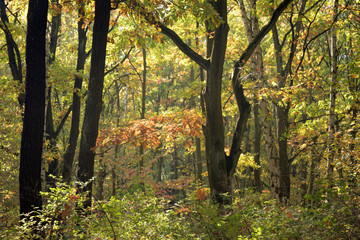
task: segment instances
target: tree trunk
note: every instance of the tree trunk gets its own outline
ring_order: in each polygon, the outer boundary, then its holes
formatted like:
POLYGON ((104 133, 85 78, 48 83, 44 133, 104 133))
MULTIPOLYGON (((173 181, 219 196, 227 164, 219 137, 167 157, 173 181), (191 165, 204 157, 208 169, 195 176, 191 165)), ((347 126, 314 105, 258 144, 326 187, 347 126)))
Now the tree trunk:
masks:
POLYGON ((229 202, 229 197, 224 195, 231 192, 231 185, 228 180, 226 161, 224 150, 224 130, 221 100, 222 78, 224 61, 227 43, 227 37, 229 28, 227 24, 227 0, 219 0, 212 3, 214 8, 218 13, 224 22, 216 29, 212 43, 208 48, 211 53, 211 57, 209 69, 207 70, 206 89, 204 96, 206 107, 206 124, 205 128, 206 148, 206 155, 211 196, 220 204, 229 202))
POLYGON ((255 190, 260 193, 261 193, 262 190, 261 173, 260 152, 261 154, 261 128, 260 124, 259 111, 258 101, 256 98, 253 110, 254 116, 254 129, 255 127, 254 136, 254 155, 255 153, 254 160, 255 164, 259 166, 259 168, 255 168, 254 171, 254 176, 255 190))
POLYGON ((178 160, 177 151, 176 140, 174 140, 173 152, 172 156, 173 154, 173 179, 178 179, 178 160))
POLYGON ((89 85, 85 108, 84 120, 83 124, 80 144, 78 177, 81 182, 88 184, 81 189, 78 189, 82 192, 88 192, 83 206, 86 208, 91 207, 92 187, 92 183, 90 180, 93 178, 94 172, 95 145, 98 134, 99 121, 102 108, 102 96, 104 77, 104 73, 107 37, 109 24, 110 12, 110 0, 95 0, 95 19, 93 31, 92 52, 89 85))
POLYGON ((86 28, 83 28, 84 20, 84 1, 82 0, 79 2, 78 9, 79 7, 78 14, 79 18, 78 23, 78 49, 77 64, 76 69, 79 74, 76 75, 75 80, 73 97, 72 116, 69 141, 68 144, 69 144, 64 155, 64 159, 62 175, 65 182, 70 183, 72 175, 73 163, 79 134, 80 116, 80 111, 81 99, 80 92, 82 85, 83 77, 81 76, 84 69, 86 58, 86 43, 87 39, 86 34, 86 28))
POLYGON ((48 6, 48 0, 29 0, 27 35, 26 42, 26 86, 25 109, 21 144, 20 157, 19 187, 20 209, 20 218, 29 218, 24 215, 42 207, 42 198, 40 194, 41 188, 41 171, 42 159, 45 109, 46 74, 45 57, 45 40, 48 6))
POLYGON ((105 178, 107 174, 106 168, 106 164, 104 163, 102 157, 99 161, 99 168, 97 180, 98 190, 97 192, 98 198, 99 201, 104 200, 104 184, 105 178))
MULTIPOLYGON (((337 80, 337 67, 338 69, 337 62, 338 55, 337 44, 337 40, 336 27, 333 26, 331 33, 330 53, 331 63, 331 78, 329 98, 329 122, 328 127, 329 145, 328 149, 327 168, 327 176, 330 182, 333 181, 334 160, 335 154, 335 118, 336 120, 335 108, 337 80)), ((338 0, 334 0, 333 11, 333 21, 335 21, 337 17, 339 2, 338 0)))
POLYGON ((156 180, 158 183, 162 181, 162 177, 163 161, 163 156, 160 156, 157 161, 157 171, 156 180))
MULTIPOLYGON (((52 157, 51 161, 49 163, 48 170, 46 173, 46 183, 49 183, 53 188, 55 185, 56 180, 52 177, 49 176, 52 175, 57 178, 58 174, 58 164, 59 160, 56 156, 57 148, 57 133, 54 128, 54 123, 52 111, 52 103, 51 96, 52 88, 50 85, 48 88, 48 99, 46 107, 46 139, 49 143, 47 149, 50 153, 52 157)), ((50 41, 49 52, 49 57, 48 66, 50 66, 55 60, 57 46, 58 40, 58 33, 60 28, 61 22, 61 10, 52 16, 51 23, 50 41)), ((61 9, 58 0, 52 0, 53 4, 57 4, 60 10, 61 9)))
POLYGON ((201 149, 201 145, 200 138, 197 137, 196 140, 196 175, 199 182, 200 183, 202 183, 202 162, 201 149))
MULTIPOLYGON (((146 107, 146 85, 147 69, 146 54, 146 50, 143 46, 142 50, 143 56, 143 72, 141 84, 142 84, 142 89, 141 108, 141 114, 140 119, 145 119, 146 107)), ((139 167, 140 176, 141 180, 142 178, 141 174, 143 173, 144 161, 144 147, 142 143, 140 146, 140 160, 139 167)))
MULTIPOLYGON (((4 31, 5 35, 9 63, 10 69, 14 80, 21 84, 23 83, 22 67, 22 63, 21 56, 18 46, 14 40, 14 39, 7 25, 9 22, 9 20, 6 13, 6 9, 5 0, 0 0, 0 17, 1 21, 0 28, 4 31)), ((25 101, 25 94, 22 90, 19 94, 18 99, 20 106, 23 106, 25 101)))
POLYGON ((277 113, 277 135, 279 155, 280 179, 280 188, 279 197, 280 201, 285 203, 289 200, 290 196, 290 165, 288 157, 287 146, 288 138, 287 138, 289 126, 288 119, 288 108, 283 108, 279 106, 276 107, 277 113))

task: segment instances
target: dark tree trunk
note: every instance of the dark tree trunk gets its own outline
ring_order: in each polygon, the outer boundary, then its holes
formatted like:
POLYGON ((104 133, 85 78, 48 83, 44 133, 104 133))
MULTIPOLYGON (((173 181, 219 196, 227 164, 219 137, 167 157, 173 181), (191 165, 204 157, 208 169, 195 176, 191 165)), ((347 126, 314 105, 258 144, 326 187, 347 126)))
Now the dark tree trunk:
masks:
POLYGON ((207 51, 211 53, 210 67, 207 69, 206 88, 204 96, 206 107, 206 124, 205 128, 206 150, 206 154, 207 164, 211 194, 219 204, 229 201, 225 199, 225 194, 230 192, 231 188, 228 184, 226 161, 224 150, 224 130, 221 100, 221 96, 223 67, 227 43, 227 37, 229 28, 227 24, 227 1, 212 1, 213 6, 224 22, 219 27, 215 29, 214 38, 209 42, 207 51))
POLYGON ((46 75, 45 56, 45 37, 47 20, 48 4, 48 0, 29 0, 27 35, 26 42, 26 84, 25 88, 26 92, 24 117, 22 137, 21 143, 20 160, 19 185, 20 209, 21 218, 25 218, 25 214, 32 212, 33 210, 42 208, 42 198, 40 194, 41 188, 41 172, 44 128, 45 108, 46 75))
POLYGON ((89 182, 84 188, 79 190, 83 192, 88 191, 83 207, 87 208, 91 206, 92 188, 92 183, 90 181, 94 175, 94 165, 96 138, 97 140, 100 115, 102 108, 102 94, 103 90, 104 74, 106 51, 107 38, 110 14, 110 0, 95 0, 95 18, 92 45, 92 52, 89 85, 85 108, 85 112, 80 144, 78 177, 81 182, 89 182))
POLYGON ((80 91, 82 87, 83 78, 81 75, 84 68, 85 63, 86 59, 86 43, 87 39, 86 34, 86 28, 83 27, 84 21, 84 0, 80 0, 78 7, 79 7, 78 14, 79 18, 78 25, 78 49, 77 64, 76 69, 79 74, 76 75, 75 80, 73 98, 72 116, 70 134, 68 145, 64 157, 63 169, 62 174, 64 182, 70 183, 72 176, 73 163, 79 134, 80 116, 80 110, 81 100, 80 91))

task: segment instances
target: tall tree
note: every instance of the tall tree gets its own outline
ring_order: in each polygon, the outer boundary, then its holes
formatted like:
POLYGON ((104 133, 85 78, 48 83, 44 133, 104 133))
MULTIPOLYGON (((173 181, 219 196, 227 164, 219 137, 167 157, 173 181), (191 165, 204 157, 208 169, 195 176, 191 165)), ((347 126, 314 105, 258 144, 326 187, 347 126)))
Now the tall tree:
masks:
MULTIPOLYGON (((327 175, 330 181, 333 180, 334 159, 335 155, 335 127, 336 123, 335 122, 336 118, 335 109, 336 105, 335 104, 336 100, 337 86, 338 63, 337 58, 338 58, 337 39, 337 30, 335 26, 331 30, 330 48, 331 78, 330 84, 329 103, 329 120, 328 127, 329 143, 327 165, 327 175)), ((338 11, 339 5, 339 0, 334 0, 333 7, 333 21, 335 22, 337 18, 338 11)))
MULTIPOLYGON (((60 131, 64 125, 65 121, 68 117, 69 113, 65 115, 65 117, 59 126, 59 128, 55 131, 54 123, 52 107, 52 101, 51 97, 52 91, 52 87, 50 84, 48 88, 48 93, 47 97, 48 99, 46 107, 46 140, 49 141, 49 145, 47 147, 48 151, 52 153, 52 158, 50 164, 49 162, 48 170, 46 175, 46 179, 47 183, 55 184, 55 180, 50 177, 50 175, 57 176, 58 174, 58 160, 55 156, 57 149, 57 138, 60 131)), ((56 51, 58 43, 59 33, 61 22, 61 6, 57 0, 52 0, 52 3, 56 10, 54 10, 50 23, 51 27, 50 36, 49 51, 48 64, 49 66, 55 61, 56 51)))
POLYGON ((218 16, 217 22, 211 23, 214 27, 210 27, 210 22, 206 23, 208 32, 211 32, 212 38, 208 37, 207 46, 207 55, 209 59, 204 58, 192 49, 172 30, 166 26, 156 18, 154 14, 148 11, 137 0, 129 0, 127 3, 130 8, 138 12, 150 23, 158 27, 162 33, 168 36, 178 47, 183 52, 207 72, 206 87, 203 92, 206 108, 205 142, 207 165, 211 194, 214 200, 221 204, 230 202, 232 189, 232 177, 235 171, 241 152, 241 143, 243 135, 250 112, 250 105, 244 95, 239 73, 242 68, 264 36, 269 32, 281 14, 292 0, 286 0, 280 4, 274 13, 270 21, 254 38, 240 58, 234 65, 234 73, 232 81, 233 88, 240 113, 240 117, 237 123, 233 138, 229 156, 226 155, 224 151, 225 144, 224 139, 224 130, 222 109, 221 102, 221 93, 223 69, 227 44, 227 38, 229 27, 227 21, 227 0, 220 0, 208 1, 218 16))
POLYGON ((26 80, 25 89, 26 93, 25 102, 25 108, 22 137, 21 143, 20 160, 19 186, 20 194, 20 210, 21 218, 35 209, 41 209, 42 205, 42 198, 40 194, 41 188, 41 173, 45 111, 46 72, 45 59, 45 40, 48 6, 48 0, 29 0, 27 35, 26 40, 26 80))
MULTIPOLYGON (((88 91, 85 108, 84 120, 82 128, 80 145, 78 178, 82 182, 88 182, 94 175, 94 165, 96 138, 97 140, 100 115, 102 108, 102 98, 106 52, 107 39, 109 24, 111 6, 110 0, 95 0, 95 19, 93 31, 92 50, 90 76, 88 91)), ((90 182, 80 191, 88 191, 84 206, 86 208, 91 206, 92 188, 92 182, 90 182)))
POLYGON ((85 4, 83 0, 78 2, 78 39, 78 43, 77 64, 76 69, 78 73, 75 78, 74 89, 72 104, 72 117, 71 122, 70 135, 68 143, 69 144, 64 155, 64 164, 62 172, 62 176, 64 180, 68 183, 70 182, 72 174, 73 163, 77 144, 79 134, 80 118, 80 110, 81 100, 80 91, 82 87, 83 77, 83 72, 85 64, 86 58, 86 44, 87 40, 86 33, 88 28, 84 26, 85 8, 85 4))

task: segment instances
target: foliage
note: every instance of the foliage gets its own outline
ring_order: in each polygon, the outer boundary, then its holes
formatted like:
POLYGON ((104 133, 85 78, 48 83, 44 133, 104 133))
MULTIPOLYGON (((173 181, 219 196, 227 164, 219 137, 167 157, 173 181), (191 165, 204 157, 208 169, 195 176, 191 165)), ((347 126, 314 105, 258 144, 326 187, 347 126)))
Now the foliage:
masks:
POLYGON ((83 225, 88 221, 81 208, 84 197, 78 194, 76 189, 58 181, 56 188, 51 188, 46 192, 42 192, 42 195, 45 200, 45 204, 42 210, 38 210, 32 213, 30 213, 21 220, 21 225, 18 230, 17 235, 26 237, 27 238, 34 238, 40 236, 33 236, 34 228, 38 231, 42 239, 82 239, 85 235, 83 225))
MULTIPOLYGON (((284 60, 290 55, 293 43, 298 43, 285 85, 280 87, 273 36, 269 33, 262 41, 264 80, 254 80, 255 73, 248 63, 242 70, 241 79, 245 94, 253 108, 261 101, 268 101, 268 117, 261 109, 260 116, 273 127, 274 141, 287 138, 286 144, 291 172, 291 194, 289 204, 284 206, 271 200, 269 190, 270 174, 265 139, 262 133, 259 165, 254 162, 255 116, 251 116, 241 147, 243 151, 235 171, 233 205, 221 210, 210 200, 203 131, 205 109, 200 108, 204 101, 202 93, 206 93, 205 74, 191 61, 155 25, 147 23, 139 8, 129 8, 130 1, 113 1, 108 41, 101 124, 97 144, 93 149, 96 153, 94 195, 102 197, 83 216, 75 210, 83 200, 72 187, 59 183, 42 194, 46 200, 44 209, 31 215, 32 220, 41 220, 37 226, 34 221, 27 221, 19 229, 18 178, 22 109, 17 99, 24 86, 12 79, 8 61, 6 40, 3 33, 0 37, 0 239, 16 239, 33 227, 45 230, 45 239, 189 239, 356 239, 360 234, 359 190, 360 162, 359 114, 360 106, 360 51, 359 5, 353 1, 340 1, 339 16, 335 23, 332 18, 332 1, 307 1, 305 14, 299 14, 299 2, 294 2, 279 19, 276 25, 282 47, 281 55, 284 60), (331 86, 331 68, 330 39, 334 26, 338 37, 338 70, 336 87, 336 126, 333 143, 329 137, 329 90, 331 86), (279 106, 288 108, 288 130, 283 136, 278 136, 276 123, 279 106), (142 103, 143 61, 142 48, 147 51, 145 119, 139 119, 142 103), (334 180, 327 179, 327 161, 330 156, 328 148, 334 146, 334 180), (260 169, 263 193, 254 193, 254 169, 260 169), (302 22, 296 39, 294 27, 299 17, 302 22), (200 168, 203 172, 201 184, 195 173, 200 168), (199 152, 201 156, 199 167, 196 163, 199 152), (144 153, 138 153, 141 145, 144 153), (141 160, 145 164, 139 168, 141 160)), ((78 92, 83 104, 87 96, 89 60, 83 72, 76 72, 77 41, 78 1, 54 1, 50 9, 50 16, 62 12, 62 20, 55 60, 49 68, 47 81, 52 88, 52 109, 55 129, 71 105, 73 91, 78 92), (82 91, 72 89, 75 76, 84 78, 82 91)), ((197 53, 205 55, 207 40, 212 40, 214 28, 224 22, 211 4, 219 1, 192 1, 140 0, 146 10, 162 23, 173 30, 197 53)), ((224 127, 225 152, 229 153, 229 149, 239 113, 231 84, 232 67, 247 46, 246 31, 241 21, 241 12, 236 1, 228 1, 228 23, 230 27, 226 52, 221 96, 224 127)), ((22 62, 25 63, 26 14, 28 1, 6 1, 9 28, 19 49, 22 62)), ((60 171, 70 132, 70 122, 68 119, 57 138, 56 152, 45 152, 43 160, 58 159, 60 171)), ((244 2, 248 17, 257 15, 260 27, 266 25, 277 2, 257 1, 255 13, 250 10, 251 0, 244 2)), ((84 26, 88 39, 86 53, 91 54, 91 41, 94 16, 94 1, 85 0, 84 26)))
POLYGON ((145 191, 124 192, 124 194, 112 197, 107 201, 100 202, 96 201, 94 207, 79 215, 75 210, 75 205, 80 206, 83 199, 75 193, 73 188, 61 184, 44 195, 47 199, 47 204, 43 211, 39 211, 32 218, 40 217, 41 225, 35 226, 29 220, 18 230, 12 230, 11 236, 20 236, 26 234, 27 230, 33 227, 41 227, 47 235, 41 239, 206 239, 320 239, 356 239, 360 231, 358 217, 360 213, 358 206, 360 198, 348 189, 339 189, 335 191, 321 191, 306 198, 312 202, 303 206, 283 206, 270 199, 268 194, 264 193, 260 194, 248 192, 244 197, 235 196, 233 204, 228 206, 219 213, 219 209, 208 196, 209 192, 202 188, 193 191, 188 198, 174 202, 156 194, 151 188, 147 187, 145 191), (323 196, 332 194, 332 201, 328 203, 323 196), (344 201, 345 204, 338 204, 344 201))

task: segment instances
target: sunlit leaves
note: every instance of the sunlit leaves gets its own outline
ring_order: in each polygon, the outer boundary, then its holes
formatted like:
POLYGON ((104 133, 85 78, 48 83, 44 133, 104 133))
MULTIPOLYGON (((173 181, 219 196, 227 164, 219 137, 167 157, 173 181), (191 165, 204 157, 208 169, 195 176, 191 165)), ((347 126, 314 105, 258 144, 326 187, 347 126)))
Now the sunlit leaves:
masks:
POLYGON ((145 148, 151 148, 155 149, 162 142, 173 142, 176 137, 183 136, 195 137, 200 135, 202 124, 204 124, 204 120, 201 115, 192 110, 179 113, 174 113, 155 116, 148 119, 143 119, 132 121, 128 127, 124 127, 111 129, 106 129, 100 132, 97 146, 120 145, 127 143, 129 143, 135 146, 141 145, 145 148))

